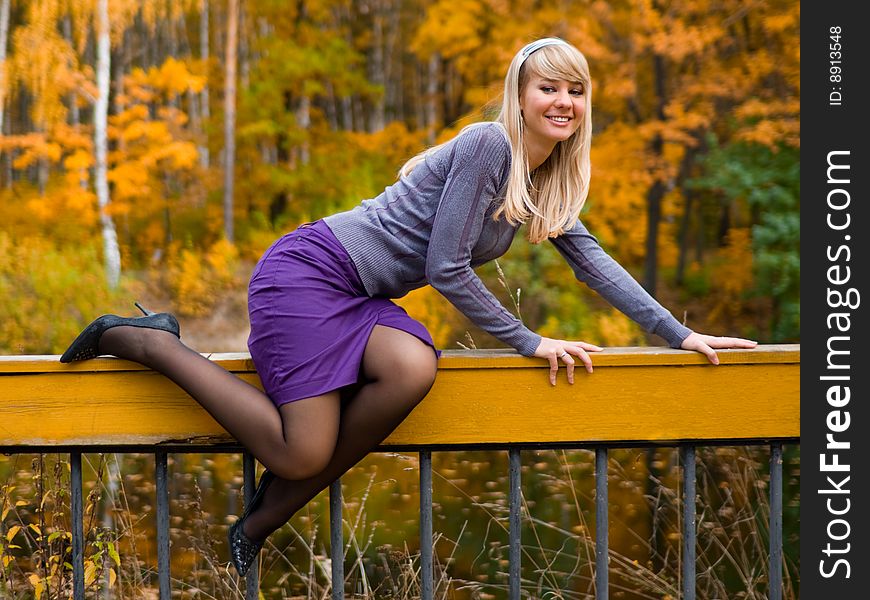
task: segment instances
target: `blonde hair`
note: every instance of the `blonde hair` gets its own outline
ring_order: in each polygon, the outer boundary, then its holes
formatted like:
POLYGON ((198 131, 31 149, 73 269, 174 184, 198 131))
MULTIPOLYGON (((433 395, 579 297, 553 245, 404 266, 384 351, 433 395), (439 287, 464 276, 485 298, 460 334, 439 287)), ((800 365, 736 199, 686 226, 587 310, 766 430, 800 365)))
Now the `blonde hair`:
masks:
MULTIPOLYGON (((538 243, 550 237, 557 237, 572 227, 579 215, 588 195, 591 167, 590 154, 592 130, 591 121, 591 81, 587 61, 580 51, 568 44, 554 44, 540 48, 524 59, 521 50, 512 60, 505 79, 502 107, 496 121, 504 127, 511 147, 511 165, 504 203, 492 214, 495 221, 503 215, 512 226, 529 222, 528 241, 538 243), (557 143, 548 159, 530 175, 523 135, 524 126, 520 103, 520 95, 533 77, 581 83, 586 101, 583 121, 569 139, 557 143)), ((427 155, 436 151, 446 144, 441 144, 423 152, 408 161, 400 170, 400 176, 407 176, 427 155)))

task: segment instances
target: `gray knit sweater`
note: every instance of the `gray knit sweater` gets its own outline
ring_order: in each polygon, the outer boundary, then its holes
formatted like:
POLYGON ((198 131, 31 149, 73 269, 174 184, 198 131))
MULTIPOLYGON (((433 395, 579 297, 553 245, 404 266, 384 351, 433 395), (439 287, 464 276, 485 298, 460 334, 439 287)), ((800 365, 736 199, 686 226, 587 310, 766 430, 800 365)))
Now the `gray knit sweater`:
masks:
MULTIPOLYGON (((464 131, 438 151, 431 154, 412 171, 375 198, 366 200, 351 210, 326 217, 324 221, 347 250, 369 295, 397 298, 429 283, 478 326, 526 356, 532 356, 542 339, 506 310, 484 285, 473 269, 506 253, 518 228, 501 219, 494 221, 490 216, 504 198, 511 158, 510 147, 503 127, 497 123, 482 123, 464 131)), ((593 288, 611 304, 641 325, 645 330, 663 337, 675 349, 692 331, 682 325, 612 259, 578 220, 568 232, 550 240, 570 265, 578 279, 593 288)))

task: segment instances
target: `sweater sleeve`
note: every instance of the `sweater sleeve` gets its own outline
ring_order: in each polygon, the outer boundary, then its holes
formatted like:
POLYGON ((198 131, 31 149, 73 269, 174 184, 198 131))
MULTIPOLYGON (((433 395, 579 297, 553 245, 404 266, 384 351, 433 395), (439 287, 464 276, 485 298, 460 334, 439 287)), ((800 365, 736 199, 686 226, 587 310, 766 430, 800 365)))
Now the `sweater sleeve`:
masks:
POLYGON ((611 257, 602 249, 598 242, 578 219, 572 228, 562 235, 550 240, 571 266, 577 279, 585 283, 599 294, 612 305, 632 319, 647 331, 658 335, 666 340, 670 347, 679 348, 682 342, 692 331, 681 324, 611 257))
POLYGON ((426 278, 429 283, 480 328, 527 356, 532 356, 542 338, 527 328, 501 305, 495 296, 487 289, 471 267, 472 250, 482 231, 487 209, 499 191, 500 181, 510 162, 510 149, 504 136, 492 127, 478 127, 461 134, 455 141, 452 156, 432 229, 426 260, 426 278))

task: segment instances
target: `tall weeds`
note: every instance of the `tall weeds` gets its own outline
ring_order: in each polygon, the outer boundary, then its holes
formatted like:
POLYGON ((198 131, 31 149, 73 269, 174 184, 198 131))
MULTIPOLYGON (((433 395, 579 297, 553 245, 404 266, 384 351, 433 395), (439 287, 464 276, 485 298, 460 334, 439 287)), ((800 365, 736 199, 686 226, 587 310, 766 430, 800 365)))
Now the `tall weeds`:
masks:
MULTIPOLYGON (((767 449, 762 447, 698 447, 697 452, 697 598, 754 599, 767 598, 769 519, 767 449)), ((448 452, 434 454, 435 598, 506 598, 508 585, 506 456, 499 452, 448 452)), ((524 597, 547 599, 594 599, 594 483, 592 453, 586 450, 523 451, 522 589, 524 597)), ((624 599, 675 599, 680 597, 682 502, 676 450, 661 447, 651 454, 641 449, 611 450, 609 466, 610 506, 610 597, 624 599)), ((346 598, 419 599, 421 580, 417 532, 416 455, 373 455, 344 477, 344 548, 346 598)), ((44 454, 0 457, 0 597, 11 600, 68 598, 71 593, 71 541, 69 507, 69 468, 64 455, 44 454)), ((85 454, 85 559, 86 597, 103 599, 156 598, 153 458, 148 455, 85 454)), ((171 492, 172 587, 184 598, 227 600, 244 598, 244 585, 226 563, 225 532, 239 510, 240 460, 233 455, 171 455, 171 492)), ((328 545, 328 504, 324 493, 268 540, 260 560, 263 598, 326 599, 331 596, 331 566, 328 545)), ((798 598, 797 515, 798 448, 789 448, 785 465, 786 531, 784 554, 784 599, 798 598)))

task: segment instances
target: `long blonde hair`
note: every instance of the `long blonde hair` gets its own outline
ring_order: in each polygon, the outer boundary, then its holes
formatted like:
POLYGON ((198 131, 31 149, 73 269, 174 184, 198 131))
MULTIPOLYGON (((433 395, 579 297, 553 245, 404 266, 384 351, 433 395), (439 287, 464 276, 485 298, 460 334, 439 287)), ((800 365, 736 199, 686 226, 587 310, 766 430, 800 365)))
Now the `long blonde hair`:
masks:
MULTIPOLYGON (((529 222, 528 238, 531 243, 538 243, 550 237, 557 237, 572 227, 579 215, 588 195, 591 167, 590 154, 592 130, 591 121, 591 81, 587 61, 580 51, 570 44, 555 44, 542 47, 523 60, 522 52, 517 53, 510 64, 505 80, 502 107, 496 121, 504 127, 511 147, 512 160, 504 203, 492 215, 496 221, 502 214, 512 226, 529 222), (557 143, 548 159, 530 175, 523 136, 524 126, 519 99, 525 87, 533 77, 576 82, 582 84, 586 102, 583 122, 569 139, 557 143)), ((411 159, 400 169, 400 176, 406 176, 427 156, 446 144, 442 144, 424 151, 411 159)))

